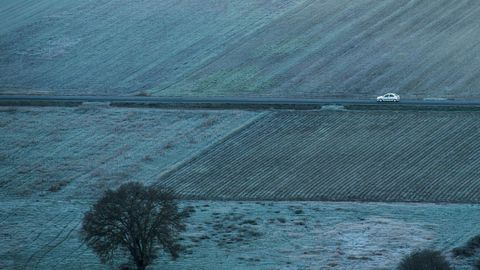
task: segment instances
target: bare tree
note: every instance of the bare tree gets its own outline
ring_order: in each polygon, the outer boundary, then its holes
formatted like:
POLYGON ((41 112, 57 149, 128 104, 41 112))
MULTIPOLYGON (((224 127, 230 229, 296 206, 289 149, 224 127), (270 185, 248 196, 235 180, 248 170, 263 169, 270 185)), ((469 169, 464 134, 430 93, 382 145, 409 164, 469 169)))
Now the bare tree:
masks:
POLYGON ((108 190, 83 217, 82 237, 86 244, 96 252, 102 263, 113 262, 116 254, 123 251, 130 255, 131 259, 139 270, 143 270, 157 258, 160 249, 170 254, 176 260, 182 248, 179 242, 179 234, 185 230, 185 220, 188 215, 188 211, 180 211, 172 191, 154 186, 147 187, 140 183, 133 182, 122 185, 116 190, 108 190))

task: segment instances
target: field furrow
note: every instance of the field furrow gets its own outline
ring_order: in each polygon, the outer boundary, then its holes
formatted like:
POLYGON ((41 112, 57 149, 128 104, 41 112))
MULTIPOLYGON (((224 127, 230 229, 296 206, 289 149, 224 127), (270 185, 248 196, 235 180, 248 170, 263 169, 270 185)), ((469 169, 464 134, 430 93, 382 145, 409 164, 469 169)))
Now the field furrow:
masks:
POLYGON ((190 162, 178 167, 159 179, 159 183, 176 188, 181 195, 190 198, 208 198, 262 200, 333 200, 448 202, 480 202, 480 178, 476 168, 480 161, 478 135, 480 124, 477 120, 480 114, 475 112, 435 111, 416 112, 412 111, 324 111, 292 112, 288 111, 271 114, 219 144, 212 147, 190 162))
POLYGON ((306 0, 248 0, 223 3, 213 0, 201 2, 167 0, 161 1, 150 0, 125 2, 121 0, 85 2, 70 0, 8 1, 4 0, 0 6, 0 93, 55 94, 127 95, 145 93, 167 96, 218 96, 321 97, 371 98, 380 93, 393 90, 408 98, 442 97, 447 98, 479 98, 479 61, 475 54, 478 48, 480 4, 473 0, 428 2, 420 0, 351 1, 343 0, 310 1, 306 0))

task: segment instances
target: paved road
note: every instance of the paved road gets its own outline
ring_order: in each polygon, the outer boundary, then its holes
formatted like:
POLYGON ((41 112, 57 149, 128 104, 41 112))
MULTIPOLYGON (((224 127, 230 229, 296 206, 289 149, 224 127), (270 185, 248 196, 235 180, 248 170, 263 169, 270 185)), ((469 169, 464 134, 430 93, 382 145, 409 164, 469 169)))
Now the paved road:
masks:
MULTIPOLYGON (((204 98, 182 97, 153 97, 131 96, 55 96, 13 95, 0 95, 0 101, 46 101, 85 102, 123 102, 132 103, 175 104, 219 104, 260 105, 264 104, 285 105, 327 105, 331 104, 342 105, 369 105, 378 104, 373 98, 368 100, 350 99, 307 99, 285 98, 247 98, 225 97, 210 97, 204 98)), ((401 100, 398 104, 426 106, 480 106, 480 100, 447 100, 431 99, 429 100, 401 100)))

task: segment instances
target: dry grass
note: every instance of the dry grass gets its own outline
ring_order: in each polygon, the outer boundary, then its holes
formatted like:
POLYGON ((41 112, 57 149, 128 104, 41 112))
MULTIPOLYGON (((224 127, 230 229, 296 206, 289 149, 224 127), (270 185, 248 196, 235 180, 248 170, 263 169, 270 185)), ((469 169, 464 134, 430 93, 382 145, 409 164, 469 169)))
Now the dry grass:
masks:
MULTIPOLYGON (((162 255, 153 267, 167 270, 180 269, 234 269, 256 269, 263 270, 280 268, 302 269, 306 266, 316 269, 330 265, 336 269, 393 269, 403 256, 414 250, 427 247, 447 251, 470 238, 480 217, 476 214, 480 207, 473 205, 389 204, 376 203, 368 204, 346 203, 298 202, 261 203, 251 202, 198 202, 191 201, 180 203, 191 211, 186 233, 181 236, 187 249, 176 262, 162 255), (303 217, 292 215, 292 209, 302 209, 305 213, 303 217)), ((25 198, 20 200, 0 201, 0 222, 1 237, 6 241, 0 241, 0 268, 5 269, 103 269, 97 257, 81 243, 78 237, 78 231, 83 213, 89 209, 93 201, 25 198)), ((464 261, 456 261, 456 269, 467 269, 464 261)))
POLYGON ((61 190, 63 188, 68 185, 70 181, 62 181, 55 183, 51 186, 50 187, 48 190, 48 191, 53 192, 57 192, 61 190))
POLYGON ((208 117, 200 126, 200 127, 206 129, 204 128, 209 128, 215 125, 218 121, 218 119, 214 117, 208 117))
POLYGON ((125 181, 134 180, 147 182, 152 181, 167 168, 211 144, 257 113, 233 111, 175 111, 151 109, 122 109, 91 105, 78 108, 17 108, 13 111, 0 111, 0 177, 2 181, 0 196, 17 196, 53 193, 69 196, 95 196, 105 189, 114 187, 125 181), (206 129, 196 128, 212 118, 219 120, 206 129), (58 179, 70 179, 68 183, 63 183, 58 179), (85 190, 78 187, 88 187, 85 190), (186 136, 177 136, 181 133, 186 136))

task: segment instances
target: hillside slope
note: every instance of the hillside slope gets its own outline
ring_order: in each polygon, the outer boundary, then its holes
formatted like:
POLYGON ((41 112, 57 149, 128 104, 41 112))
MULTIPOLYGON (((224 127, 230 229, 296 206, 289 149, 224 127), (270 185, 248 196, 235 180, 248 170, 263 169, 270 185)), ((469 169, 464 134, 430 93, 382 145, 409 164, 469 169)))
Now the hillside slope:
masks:
POLYGON ((385 91, 396 91, 408 98, 436 97, 479 98, 480 80, 480 2, 473 0, 460 0, 456 1, 390 0, 381 1, 367 0, 350 1, 344 0, 292 0, 194 1, 155 0, 135 1, 113 0, 87 1, 59 0, 47 1, 7 0, 0 5, 0 93, 113 94, 123 95, 149 91, 157 95, 195 95, 319 97, 369 97, 385 91))

